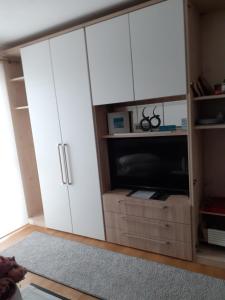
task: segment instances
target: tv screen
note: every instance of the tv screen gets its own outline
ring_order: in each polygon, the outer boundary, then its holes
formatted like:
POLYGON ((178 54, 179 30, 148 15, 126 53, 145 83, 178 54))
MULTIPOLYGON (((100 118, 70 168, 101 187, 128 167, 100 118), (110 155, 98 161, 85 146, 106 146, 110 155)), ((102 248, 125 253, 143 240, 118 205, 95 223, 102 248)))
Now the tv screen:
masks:
POLYGON ((176 137, 165 137, 143 138, 120 138, 108 140, 108 145, 110 168, 111 184, 112 188, 126 188, 135 190, 138 189, 147 189, 152 190, 187 194, 189 189, 188 186, 188 161, 187 138, 186 136, 180 136, 176 137))

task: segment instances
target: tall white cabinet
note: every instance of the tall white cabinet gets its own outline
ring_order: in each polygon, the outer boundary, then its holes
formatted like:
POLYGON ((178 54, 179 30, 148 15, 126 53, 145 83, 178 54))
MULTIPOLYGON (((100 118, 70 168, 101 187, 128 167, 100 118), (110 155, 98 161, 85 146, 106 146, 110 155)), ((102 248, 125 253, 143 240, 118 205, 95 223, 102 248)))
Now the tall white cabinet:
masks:
POLYGON ((52 228, 64 231, 72 232, 72 225, 70 211, 70 205, 68 195, 68 189, 66 183, 66 175, 63 166, 62 140, 56 99, 50 54, 49 41, 45 41, 25 48, 21 50, 22 61, 27 95, 33 136, 37 163, 44 211, 46 226, 52 228))
POLYGON ((104 240, 104 232, 99 179, 92 111, 84 33, 82 29, 24 48, 21 52, 33 134, 44 209, 45 219, 47 227, 104 240))
POLYGON ((83 28, 81 29, 58 37, 50 40, 50 44, 53 70, 58 108, 59 112, 62 136, 65 150, 68 173, 68 185, 73 229, 74 233, 81 235, 104 239, 104 232, 102 211, 100 187, 94 129, 90 91, 85 41, 83 28))

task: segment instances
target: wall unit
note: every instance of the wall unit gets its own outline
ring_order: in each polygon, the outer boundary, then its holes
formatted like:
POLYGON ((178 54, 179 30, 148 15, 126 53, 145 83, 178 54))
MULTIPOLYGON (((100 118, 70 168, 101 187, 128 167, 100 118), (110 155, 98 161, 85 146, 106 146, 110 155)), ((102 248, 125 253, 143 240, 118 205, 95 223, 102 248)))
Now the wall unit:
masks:
MULTIPOLYGON (((47 115, 46 111, 51 103, 46 103, 47 97, 37 97, 37 101, 33 103, 35 109, 31 113, 43 132, 48 131, 51 126, 52 117, 58 120, 59 139, 54 144, 54 154, 49 161, 44 159, 46 165, 44 169, 50 172, 50 163, 55 159, 54 168, 57 172, 52 177, 52 181, 56 177, 60 180, 60 167, 56 148, 58 143, 75 145, 70 142, 71 128, 61 121, 67 115, 71 122, 72 109, 69 113, 62 103, 69 100, 77 91, 73 83, 77 80, 76 67, 69 59, 79 52, 83 58, 83 49, 73 49, 74 45, 68 37, 67 43, 74 53, 64 49, 60 42, 66 43, 60 34, 85 27, 89 64, 98 155, 99 161, 101 190, 104 198, 111 197, 113 202, 120 197, 116 191, 113 196, 111 192, 107 148, 107 139, 116 137, 108 136, 107 113, 126 110, 133 111, 137 122, 140 120, 141 110, 136 109, 136 105, 144 105, 186 99, 189 125, 187 131, 172 133, 176 135, 186 135, 189 142, 190 198, 183 199, 184 211, 188 210, 188 217, 191 221, 186 222, 168 220, 165 213, 162 221, 159 217, 128 214, 126 210, 110 211, 105 207, 105 218, 108 238, 112 241, 190 260, 192 256, 190 248, 192 243, 193 261, 225 267, 224 250, 201 242, 204 237, 204 219, 208 217, 200 211, 208 199, 216 196, 224 197, 224 130, 225 124, 199 126, 195 123, 199 116, 211 115, 223 109, 225 99, 221 96, 207 96, 194 98, 190 86, 191 82, 196 81, 202 72, 212 85, 224 79, 224 60, 223 25, 225 6, 221 1, 206 1, 194 0, 190 1, 172 0, 161 1, 153 0, 136 6, 55 34, 46 38, 59 37, 43 43, 47 46, 42 55, 49 57, 45 64, 35 59, 40 53, 30 55, 29 65, 34 66, 36 61, 38 65, 32 68, 37 68, 37 80, 31 82, 32 89, 39 89, 34 93, 41 96, 42 89, 50 89, 50 99, 55 107, 47 115), (121 237, 121 228, 126 228, 127 233, 143 234, 145 238, 137 240, 136 236, 121 237), (40 124, 40 117, 50 123, 45 126, 40 124), (167 243, 167 236, 173 243, 167 243), (163 228, 167 223, 171 226, 163 228), (190 208, 193 215, 189 216, 190 208), (199 236, 199 230, 203 233, 199 236), (157 242, 160 238, 162 243, 157 242)), ((163 104, 160 112, 167 114, 162 118, 166 124, 171 124, 175 113, 184 111, 174 104, 163 104)), ((62 205, 63 209, 70 210, 75 214, 76 204, 67 196, 84 194, 73 191, 71 185, 66 185, 67 199, 62 205)), ((81 156, 75 164, 75 151, 71 148, 70 156, 73 179, 80 180, 76 175, 76 166, 84 179, 85 175, 80 169, 81 156)), ((26 103, 21 103, 15 112, 27 114, 26 103)), ((79 124, 81 131, 73 130, 87 147, 84 137, 87 131, 87 127, 84 135, 81 134, 82 128, 79 124)), ((2 52, 7 56, 14 54, 22 46, 2 52)), ((94 145, 93 130, 91 123, 84 123, 91 128, 91 149, 94 145)), ((50 140, 38 139, 36 143, 43 142, 43 150, 50 140)), ((21 82, 21 74, 15 74, 16 79, 10 83, 21 82)), ((94 209, 101 213, 101 206, 99 200, 94 209)), ((147 134, 145 138, 152 138, 162 133, 147 134)), ((89 230, 83 225, 85 230, 78 233, 88 235, 89 230)), ((90 96, 80 91, 80 95, 90 100, 90 96)), ((86 64, 80 74, 86 76, 86 64)), ((99 177, 92 174, 90 181, 99 177)), ((90 215, 86 215, 86 220, 92 220, 90 215)), ((71 107, 75 110, 75 99, 71 107)), ((62 214, 58 213, 58 219, 61 220, 62 214)), ((85 48, 83 38, 80 44, 85 48)), ((92 117, 89 105, 88 114, 92 117)), ((93 169, 89 166, 87 174, 93 169)), ((86 208, 82 205, 82 214, 86 208)), ((27 86, 27 93, 32 93, 27 86)), ((83 111, 83 104, 78 108, 83 111)), ((74 117, 79 118, 74 110, 74 117)), ((71 218, 68 213, 67 221, 71 218)), ((70 232, 72 226, 68 225, 70 232)), ((13 89, 11 83, 9 89, 13 89)), ((149 106, 150 112, 153 106, 149 106)), ((88 205, 94 204, 88 201, 88 205)), ((139 209, 143 212, 143 206, 139 209)))
POLYGON ((104 233, 98 170, 93 125, 86 56, 84 34, 85 30, 81 29, 56 38, 33 45, 22 49, 21 53, 30 113, 42 195, 46 226, 60 230, 79 234, 104 240, 104 233))

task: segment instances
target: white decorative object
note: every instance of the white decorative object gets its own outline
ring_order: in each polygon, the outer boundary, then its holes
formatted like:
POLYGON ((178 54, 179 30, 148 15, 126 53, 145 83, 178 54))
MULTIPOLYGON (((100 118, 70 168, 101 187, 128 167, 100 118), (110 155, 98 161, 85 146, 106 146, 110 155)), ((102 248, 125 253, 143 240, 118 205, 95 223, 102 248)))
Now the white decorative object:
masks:
POLYGON ((163 104, 164 110, 164 125, 171 125, 182 126, 182 119, 187 119, 187 103, 186 99, 181 101, 166 102, 163 104))
POLYGON ((210 229, 209 227, 208 232, 208 243, 211 244, 212 244, 225 247, 225 232, 224 230, 210 229))

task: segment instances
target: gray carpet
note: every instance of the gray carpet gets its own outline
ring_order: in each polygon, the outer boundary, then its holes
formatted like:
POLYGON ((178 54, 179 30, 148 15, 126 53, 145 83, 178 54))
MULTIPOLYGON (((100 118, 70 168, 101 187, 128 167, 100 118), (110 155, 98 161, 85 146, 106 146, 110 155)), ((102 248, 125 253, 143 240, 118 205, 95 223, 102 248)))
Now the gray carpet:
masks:
POLYGON ((128 300, 215 300, 225 300, 225 281, 194 273, 161 264, 132 257, 93 247, 44 234, 36 232, 19 242, 5 251, 1 254, 8 256, 15 256, 17 261, 31 271, 84 292, 91 294, 103 299, 128 300))

